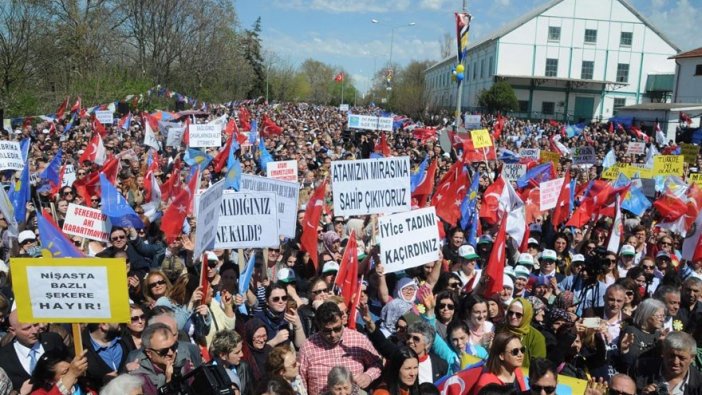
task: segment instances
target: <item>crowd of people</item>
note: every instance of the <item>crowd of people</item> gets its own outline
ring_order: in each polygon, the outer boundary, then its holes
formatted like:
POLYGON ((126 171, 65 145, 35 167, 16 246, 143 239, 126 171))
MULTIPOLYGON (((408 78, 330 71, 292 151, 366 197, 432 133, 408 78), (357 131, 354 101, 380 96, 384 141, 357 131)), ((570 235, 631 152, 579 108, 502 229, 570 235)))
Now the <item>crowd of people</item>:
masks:
MULTIPOLYGON (((561 377, 586 380, 588 394, 702 394, 698 341, 702 341, 702 260, 682 259, 684 235, 659 226, 664 221, 654 205, 637 214, 622 209, 621 228, 614 223, 617 216, 603 209, 574 226, 565 222, 588 197, 594 182, 612 187, 599 197, 613 200, 619 186, 601 177, 610 153, 621 163, 646 163, 646 155, 627 155, 627 144, 638 138, 613 129, 606 123, 593 123, 572 137, 563 132, 565 125, 550 120, 530 121, 485 114, 481 122, 492 136, 497 158, 465 162, 465 134, 451 135, 448 148, 438 137, 452 129, 450 120, 434 115, 434 125, 419 125, 405 119, 390 133, 346 128, 347 113, 320 105, 250 103, 212 106, 205 110, 174 114, 171 122, 204 123, 227 116, 238 124, 234 137, 222 125, 222 144, 247 130, 247 121, 267 119, 281 129, 272 132, 259 127, 258 138, 246 134, 235 154, 243 173, 262 175, 260 139, 274 161, 297 160, 299 193, 296 236, 282 239, 278 248, 207 251, 203 258, 192 256, 198 232, 195 214, 189 211, 176 238, 164 234, 163 215, 150 215, 150 171, 164 190, 176 183, 187 185, 190 165, 185 164, 186 142, 167 147, 165 132, 156 130, 159 150, 144 145, 147 119, 135 114, 130 125, 106 125, 102 140, 108 158, 118 158, 118 168, 108 170, 84 157, 96 133, 93 120, 67 115, 3 130, 0 140, 31 140, 27 161, 31 174, 41 174, 61 150, 62 166, 73 165, 76 181, 44 189, 38 176, 15 236, 6 217, 1 217, 2 247, 0 311, 3 335, 0 350, 0 394, 131 394, 188 393, 180 385, 193 385, 188 374, 207 365, 226 378, 232 393, 296 395, 403 395, 436 394, 459 382, 461 394, 555 394, 561 377), (442 245, 438 260, 387 274, 379 250, 378 215, 344 217, 333 213, 329 178, 332 161, 363 159, 377 155, 408 156, 414 172, 425 159, 437 165, 431 184, 435 190, 456 165, 480 180, 476 209, 482 213, 486 190, 501 177, 506 152, 518 153, 522 148, 558 149, 561 155, 551 168, 554 179, 569 173, 576 191, 568 218, 553 224, 553 210, 533 210, 525 218, 528 236, 521 246, 496 244, 501 221, 508 221, 504 207, 495 208, 496 222, 481 217, 478 236, 455 220, 439 223, 442 245), (74 339, 67 325, 19 322, 10 275, 14 257, 40 257, 45 244, 37 224, 43 215, 62 228, 71 203, 101 210, 103 194, 86 180, 114 171, 115 186, 145 225, 141 228, 113 226, 107 243, 65 235, 84 255, 125 259, 131 312, 130 322, 90 324, 82 326, 82 354, 73 354, 74 339), (334 284, 352 234, 356 239, 360 293, 356 302, 345 299, 334 284), (324 210, 317 227, 317 251, 307 251, 301 240, 308 201, 324 185, 324 210), (487 294, 486 271, 494 248, 505 248, 500 291, 487 294), (578 147, 595 147, 594 163, 574 166, 571 153, 578 147), (253 256, 256 263, 248 290, 240 293, 241 270, 253 256), (205 266, 209 287, 203 292, 199 276, 205 266)), ((228 169, 211 163, 201 170, 199 187, 204 190, 226 176, 228 169)), ((646 151, 675 152, 675 144, 648 142, 646 151)), ((526 202, 534 185, 523 187, 508 180, 526 202)), ((20 172, 3 172, 4 182, 12 187, 20 172)), ((165 196, 156 212, 166 212, 175 196, 165 196)), ((432 194, 414 200, 415 208, 429 204, 432 194)), ((379 109, 353 108, 353 113, 378 114, 379 109)), ((681 183, 702 162, 685 167, 681 183)), ((222 148, 215 147, 207 152, 214 158, 222 148)), ((522 160, 530 170, 539 164, 522 160)))

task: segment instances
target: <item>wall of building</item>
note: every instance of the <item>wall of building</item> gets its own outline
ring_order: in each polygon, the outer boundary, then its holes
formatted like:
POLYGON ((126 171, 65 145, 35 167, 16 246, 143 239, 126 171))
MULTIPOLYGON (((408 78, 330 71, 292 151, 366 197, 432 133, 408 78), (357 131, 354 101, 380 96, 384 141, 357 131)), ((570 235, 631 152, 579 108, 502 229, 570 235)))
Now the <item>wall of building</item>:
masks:
POLYGON ((673 101, 679 103, 702 103, 702 74, 698 75, 695 75, 697 65, 702 65, 702 57, 696 58, 686 58, 676 59, 678 65, 675 90, 673 96, 673 101))

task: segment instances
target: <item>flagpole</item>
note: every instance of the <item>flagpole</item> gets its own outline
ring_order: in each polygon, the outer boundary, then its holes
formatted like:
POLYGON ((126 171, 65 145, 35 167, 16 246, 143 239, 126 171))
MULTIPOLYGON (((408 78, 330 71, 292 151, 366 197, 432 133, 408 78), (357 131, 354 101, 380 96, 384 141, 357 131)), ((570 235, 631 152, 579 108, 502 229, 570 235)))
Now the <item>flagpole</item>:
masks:
MULTIPOLYGON (((462 88, 463 80, 458 80, 457 93, 457 101, 455 117, 455 126, 454 130, 457 131, 460 125, 461 117, 462 93, 462 88)), ((467 8, 467 0, 462 0, 462 12, 466 12, 467 8)), ((462 60, 459 64, 463 64, 463 60, 459 54, 457 54, 457 58, 462 60)), ((459 46, 459 52, 461 49, 459 44, 459 46)))
POLYGON ((344 102, 344 91, 345 79, 342 75, 341 83, 342 81, 341 96, 341 103, 343 106, 344 102))

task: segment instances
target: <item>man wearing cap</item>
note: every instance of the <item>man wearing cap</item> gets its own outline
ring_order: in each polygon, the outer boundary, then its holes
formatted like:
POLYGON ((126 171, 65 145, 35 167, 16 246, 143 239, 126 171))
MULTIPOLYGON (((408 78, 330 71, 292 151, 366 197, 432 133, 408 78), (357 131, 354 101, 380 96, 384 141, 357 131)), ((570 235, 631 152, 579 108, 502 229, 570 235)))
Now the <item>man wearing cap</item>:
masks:
POLYGON ((32 256, 36 256, 36 250, 38 246, 37 240, 35 234, 30 230, 25 230, 20 232, 18 237, 19 249, 19 256, 25 256, 23 257, 32 256))
POLYGON ((336 261, 331 260, 324 263, 322 270, 321 276, 330 288, 332 286, 340 267, 336 261))
POLYGON ((560 282, 564 279, 564 275, 560 273, 557 273, 556 268, 557 255, 555 251, 550 249, 544 249, 541 255, 539 277, 545 277, 549 282, 551 278, 556 278, 556 282, 560 282))
POLYGON ((538 257, 540 256, 541 250, 540 244, 538 240, 534 238, 529 238, 528 241, 528 247, 527 252, 532 256, 534 268, 539 268, 539 264, 538 257))
POLYGON ((477 252, 480 258, 483 263, 488 261, 492 248, 493 243, 493 239, 489 234, 485 234, 479 237, 477 244, 477 252))
POLYGON ((565 277, 563 281, 559 283, 559 287, 563 290, 567 290, 576 293, 582 290, 585 285, 583 281, 582 276, 580 276, 580 272, 585 262, 585 258, 581 253, 573 255, 570 268, 571 274, 565 277))
POLYGON ((530 296, 527 287, 528 282, 531 275, 531 270, 527 267, 520 264, 514 268, 514 274, 515 278, 514 283, 514 288, 513 297, 521 297, 525 298, 530 296))
POLYGON ((624 244, 620 249, 619 258, 619 262, 617 266, 618 273, 620 278, 626 277, 628 270, 634 267, 634 258, 636 254, 636 250, 633 246, 628 244, 624 244))
POLYGON ((453 272, 458 275, 461 281, 461 286, 467 294, 474 289, 480 278, 481 270, 475 268, 479 257, 472 246, 468 245, 463 245, 458 250, 458 256, 459 270, 453 272))

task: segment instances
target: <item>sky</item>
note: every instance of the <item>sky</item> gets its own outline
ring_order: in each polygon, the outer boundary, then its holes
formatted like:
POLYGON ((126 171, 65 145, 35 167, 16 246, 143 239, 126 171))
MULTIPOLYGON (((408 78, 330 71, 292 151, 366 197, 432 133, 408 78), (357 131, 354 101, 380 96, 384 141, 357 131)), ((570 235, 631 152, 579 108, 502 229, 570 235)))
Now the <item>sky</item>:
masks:
MULTIPOLYGON (((298 66, 309 57, 350 73, 361 93, 369 90, 371 77, 379 69, 387 65, 390 60, 392 41, 392 62, 403 66, 414 60, 441 61, 440 44, 445 33, 455 36, 453 12, 461 9, 464 0, 235 0, 235 6, 241 27, 250 29, 257 17, 261 17, 263 48, 269 53, 273 53, 279 61, 298 66)), ((702 35, 696 22, 702 20, 702 0, 629 0, 632 5, 680 48, 686 50, 702 47, 702 35)), ((498 28, 550 0, 465 0, 473 18, 470 29, 470 42, 476 42, 498 28)))

